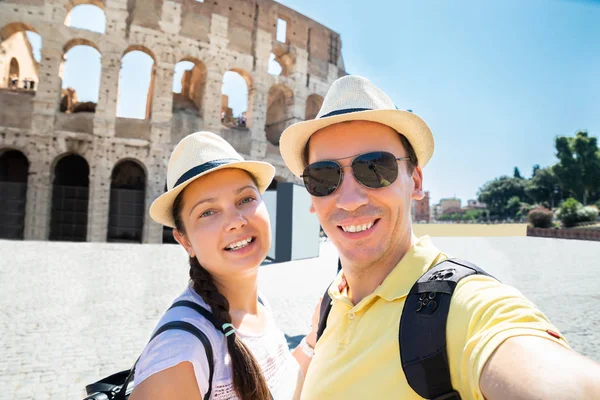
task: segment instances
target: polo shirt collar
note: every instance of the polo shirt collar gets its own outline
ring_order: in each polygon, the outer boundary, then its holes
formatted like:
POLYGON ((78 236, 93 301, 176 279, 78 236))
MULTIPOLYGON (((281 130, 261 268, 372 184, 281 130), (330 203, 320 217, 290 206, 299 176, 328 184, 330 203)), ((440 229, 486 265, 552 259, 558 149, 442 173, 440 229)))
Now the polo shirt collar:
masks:
MULTIPOLYGON (((367 297, 377 296, 391 302, 407 295, 413 285, 433 264, 439 262, 442 254, 439 250, 432 242, 429 236, 424 236, 419 238, 416 242, 385 279, 382 284, 378 286, 373 295, 367 297)), ((342 289, 343 274, 340 272, 330 287, 329 293, 332 298, 338 300, 348 303, 347 290, 342 289)))

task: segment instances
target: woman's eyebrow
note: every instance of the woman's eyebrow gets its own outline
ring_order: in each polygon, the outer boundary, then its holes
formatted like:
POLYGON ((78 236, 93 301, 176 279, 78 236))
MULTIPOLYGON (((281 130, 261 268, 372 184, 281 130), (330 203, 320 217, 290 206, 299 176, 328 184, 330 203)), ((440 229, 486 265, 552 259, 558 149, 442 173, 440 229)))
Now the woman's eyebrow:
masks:
MULTIPOLYGON (((194 209, 198 206, 204 203, 209 203, 218 201, 217 200, 217 198, 213 197, 209 198, 202 199, 195 204, 190 210, 189 215, 191 215, 194 209)), ((235 194, 238 194, 249 188, 254 190, 256 191, 255 187, 252 185, 245 185, 245 186, 238 188, 235 192, 235 194)))
POLYGON ((199 201, 190 209, 189 215, 191 215, 194 209, 198 206, 204 203, 209 203, 218 201, 217 200, 217 199, 213 197, 209 198, 206 198, 199 201))

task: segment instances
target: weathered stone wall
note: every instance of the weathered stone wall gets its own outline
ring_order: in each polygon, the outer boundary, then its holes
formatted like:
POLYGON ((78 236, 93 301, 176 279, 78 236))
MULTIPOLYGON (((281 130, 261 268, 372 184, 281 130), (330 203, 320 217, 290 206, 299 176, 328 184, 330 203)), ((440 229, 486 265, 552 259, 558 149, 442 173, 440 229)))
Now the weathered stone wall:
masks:
MULTIPOLYGON (((269 103, 278 103, 269 98, 269 92, 285 94, 286 109, 279 124, 281 129, 306 118, 307 98, 311 95, 324 96, 331 83, 345 72, 340 56, 332 64, 330 50, 332 38, 339 40, 338 34, 299 13, 271 0, 236 1, 228 0, 198 2, 194 0, 30 0, 0 2, 0 27, 3 41, 9 37, 3 33, 30 29, 42 37, 42 58, 37 71, 39 80, 34 93, 0 93, 0 150, 13 149, 21 151, 30 162, 25 221, 25 239, 44 240, 48 238, 55 164, 65 155, 76 154, 84 158, 90 166, 89 180, 88 241, 106 241, 108 226, 111 173, 116 164, 125 159, 134 160, 144 168, 147 179, 143 243, 162 242, 162 227, 149 218, 147 211, 152 201, 164 191, 167 162, 173 146, 183 136, 198 128, 218 133, 228 140, 247 158, 269 161, 276 166, 278 180, 294 181, 295 177, 285 167, 276 146, 267 142, 265 130, 269 103), (62 114, 59 109, 61 81, 59 73, 65 52, 76 44, 87 44, 100 51, 102 67, 98 102, 94 113, 62 114), (118 118, 116 114, 121 59, 128 51, 141 50, 154 59, 147 120, 118 118), (246 128, 233 128, 222 125, 220 115, 223 74, 228 71, 238 72, 248 82, 248 103, 246 128), (98 6, 106 13, 106 33, 102 34, 66 26, 65 22, 73 6, 86 3, 98 6), (190 74, 187 97, 196 107, 173 95, 172 87, 175 65, 184 59, 202 67, 190 74), (285 70, 278 77, 268 74, 268 60, 272 52, 285 70), (276 42, 277 18, 287 21, 286 43, 276 42)), ((310 115, 314 115, 314 105, 309 105, 310 115)), ((282 132, 271 132, 275 137, 282 132)))

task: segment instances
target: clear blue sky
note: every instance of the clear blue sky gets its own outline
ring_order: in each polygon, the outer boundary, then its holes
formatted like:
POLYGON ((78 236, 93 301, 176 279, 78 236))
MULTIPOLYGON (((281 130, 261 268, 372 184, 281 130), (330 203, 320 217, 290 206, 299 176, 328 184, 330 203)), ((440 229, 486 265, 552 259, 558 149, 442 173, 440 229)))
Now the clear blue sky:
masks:
MULTIPOLYGON (((350 73, 366 76, 390 95, 399 108, 410 109, 425 119, 434 133, 436 148, 433 159, 424 170, 424 184, 434 201, 455 195, 464 201, 475 197, 478 188, 487 181, 504 174, 512 175, 515 165, 529 178, 533 164, 548 166, 555 162, 553 142, 556 135, 572 135, 582 128, 598 138, 600 131, 600 2, 569 0, 530 0, 462 1, 352 0, 283 0, 284 4, 340 33, 346 70, 350 73)), ((234 112, 245 105, 234 104, 234 112)), ((80 92, 80 100, 87 96, 80 92)))

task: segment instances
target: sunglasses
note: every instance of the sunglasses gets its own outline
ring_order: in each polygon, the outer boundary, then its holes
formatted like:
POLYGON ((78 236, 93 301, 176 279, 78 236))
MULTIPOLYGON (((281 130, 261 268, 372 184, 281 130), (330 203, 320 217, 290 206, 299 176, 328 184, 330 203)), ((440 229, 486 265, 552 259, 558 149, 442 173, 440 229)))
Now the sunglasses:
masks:
MULTIPOLYGON (((366 187, 375 189, 389 186, 397 179, 398 173, 398 166, 397 161, 411 161, 411 157, 402 157, 398 158, 388 152, 378 151, 337 159, 340 160, 354 157, 351 163, 352 172, 357 181, 366 187)), ((307 165, 301 176, 308 192, 312 195, 318 197, 323 197, 332 194, 341 184, 343 180, 343 167, 335 160, 326 160, 317 162, 307 165)))

